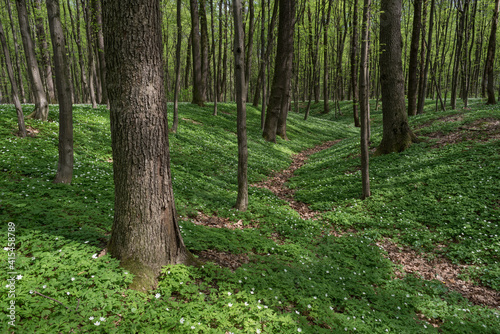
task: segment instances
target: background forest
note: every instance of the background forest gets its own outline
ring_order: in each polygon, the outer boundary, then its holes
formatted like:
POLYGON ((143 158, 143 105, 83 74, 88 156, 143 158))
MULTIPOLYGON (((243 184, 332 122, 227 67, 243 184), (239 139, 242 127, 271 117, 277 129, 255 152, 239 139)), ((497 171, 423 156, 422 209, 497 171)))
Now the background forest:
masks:
POLYGON ((297 0, 221 1, 211 0, 132 1, 68 0, 0 0, 0 73, 0 215, 3 249, 0 258, 6 269, 0 272, 0 331, 7 333, 407 333, 500 333, 499 207, 500 133, 499 81, 500 65, 495 54, 500 0, 297 0), (154 267, 131 265, 124 249, 145 257, 157 252, 157 235, 169 251, 179 251, 180 257, 154 267), (132 240, 139 248, 118 245, 138 226, 154 232, 132 240), (275 134, 268 133, 269 117, 276 112, 275 134), (398 128, 387 124, 389 111, 395 111, 398 128), (154 230, 154 220, 170 228, 168 232, 154 230), (405 131, 405 139, 386 135, 405 131), (397 62, 387 61, 395 53, 397 62), (127 94, 119 94, 130 83, 127 94))
MULTIPOLYGON (((493 15, 496 1, 480 0, 449 1, 445 0, 402 0, 402 12, 401 31, 403 39, 403 70, 407 88, 413 82, 427 85, 426 97, 442 98, 445 102, 455 98, 485 97, 487 80, 485 68, 493 15), (416 57, 416 63, 412 64, 411 56, 416 57), (412 65, 416 67, 412 78, 412 65)), ((353 94, 352 78, 356 79, 359 62, 360 29, 363 6, 363 1, 302 0, 297 2, 297 16, 294 37, 294 55, 291 93, 293 101, 323 100, 326 92, 328 99, 336 101, 352 100, 353 94)), ((74 102, 107 104, 107 95, 104 86, 105 66, 100 1, 66 1, 60 1, 62 21, 70 64, 74 102)), ((199 31, 199 61, 206 88, 206 101, 213 101, 216 93, 219 101, 235 101, 232 49, 234 28, 230 1, 194 0, 199 31)), ((245 52, 248 87, 248 102, 259 104, 263 77, 267 80, 266 88, 270 90, 277 43, 278 13, 277 1, 244 1, 245 52)), ((173 102, 176 82, 176 45, 180 41, 179 101, 192 101, 193 69, 191 28, 192 24, 192 1, 172 1, 161 1, 165 68, 165 84, 168 100, 173 102), (180 18, 176 13, 180 6, 180 18)), ((43 0, 27 1, 29 30, 33 38, 43 86, 51 103, 56 102, 52 56, 46 10, 43 0)), ((24 59, 15 2, 5 0, 0 13, 15 71, 22 103, 31 100, 27 63, 24 59)), ((370 34, 370 98, 380 97, 379 72, 379 18, 378 1, 373 1, 370 34)), ((2 102, 12 102, 9 78, 6 74, 5 60, 2 56, 0 84, 2 102)), ((494 61, 494 72, 499 73, 499 63, 494 61)))

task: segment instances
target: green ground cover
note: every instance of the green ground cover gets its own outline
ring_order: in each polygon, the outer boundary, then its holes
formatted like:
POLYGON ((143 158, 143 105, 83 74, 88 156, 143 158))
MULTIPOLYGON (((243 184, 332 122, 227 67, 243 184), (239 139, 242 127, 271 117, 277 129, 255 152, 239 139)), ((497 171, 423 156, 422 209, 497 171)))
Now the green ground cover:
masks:
MULTIPOLYGON (((211 106, 201 108, 181 103, 179 133, 170 135, 173 188, 186 246, 195 253, 209 249, 248 256, 250 262, 233 271, 208 263, 198 268, 181 266, 165 267, 157 290, 145 295, 126 289, 132 278, 108 255, 97 257, 109 238, 113 214, 113 184, 108 111, 104 108, 94 110, 85 105, 74 106, 75 134, 75 171, 72 185, 56 185, 52 183, 57 167, 58 106, 50 106, 50 122, 26 121, 34 136, 22 140, 13 135, 16 128, 14 106, 0 105, 0 215, 2 248, 7 246, 8 222, 15 223, 16 252, 15 269, 16 328, 7 325, 8 289, 0 289, 1 331, 20 333, 90 332, 95 333, 354 333, 499 333, 500 311, 474 305, 436 280, 428 281, 412 276, 394 280, 394 266, 374 242, 385 237, 428 254, 444 255, 456 262, 475 264, 477 269, 467 273, 468 279, 500 290, 498 206, 499 141, 467 141, 436 148, 433 138, 411 147, 407 152, 371 159, 372 198, 360 201, 359 147, 358 132, 351 124, 350 103, 341 103, 344 116, 320 113, 320 104, 314 105, 309 119, 304 123, 302 114, 290 113, 288 124, 289 141, 265 142, 260 137, 260 111, 248 105, 249 165, 250 184, 259 181, 270 174, 288 166, 294 153, 328 140, 343 139, 340 143, 311 157, 308 164, 297 171, 288 185, 297 189, 296 198, 323 212, 318 220, 304 220, 284 202, 267 190, 251 186, 249 211, 241 213, 232 209, 236 196, 236 107, 232 104, 219 104, 219 116, 211 116, 211 106), (225 217, 258 227, 240 230, 212 229, 190 222, 199 212, 225 217), (330 235, 332 230, 347 230, 355 231, 338 238, 330 235), (64 306, 50 299, 37 295, 35 291, 62 302, 64 306), (437 253, 436 244, 446 245, 437 253)), ((410 119, 422 139, 438 131, 447 133, 486 117, 500 118, 499 110, 474 101, 469 110, 432 113, 433 102, 429 100, 427 113, 410 119), (455 122, 445 122, 442 117, 461 113, 455 122)), ((380 141, 381 112, 372 110, 373 146, 380 141)), ((1 251, 0 258, 4 267, 0 273, 0 283, 8 286, 8 251, 1 251)))

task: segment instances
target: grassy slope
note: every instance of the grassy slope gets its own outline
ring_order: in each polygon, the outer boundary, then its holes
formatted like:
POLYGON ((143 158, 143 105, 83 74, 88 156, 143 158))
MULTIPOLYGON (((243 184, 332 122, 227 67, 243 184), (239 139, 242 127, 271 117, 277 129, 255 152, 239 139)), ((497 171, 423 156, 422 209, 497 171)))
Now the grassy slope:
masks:
MULTIPOLYGON (((472 305, 438 281, 425 281, 410 277, 403 280, 391 280, 392 265, 373 244, 374 237, 389 236, 400 242, 431 251, 434 245, 466 231, 454 212, 447 213, 442 221, 436 213, 451 208, 470 214, 469 240, 457 239, 456 250, 449 246, 447 255, 456 260, 487 264, 475 274, 491 280, 490 285, 499 285, 484 269, 498 272, 498 239, 484 240, 479 233, 498 233, 498 208, 490 206, 493 194, 498 193, 498 184, 488 179, 498 166, 498 143, 481 144, 466 150, 464 144, 432 151, 422 143, 406 152, 372 160, 373 198, 365 202, 358 201, 360 179, 355 158, 358 140, 349 116, 335 118, 332 114, 302 122, 302 116, 291 113, 288 125, 289 141, 271 145, 260 138, 258 110, 248 106, 249 157, 249 176, 251 183, 260 180, 273 171, 287 167, 293 153, 327 140, 352 137, 312 158, 310 163, 297 172, 289 186, 299 187, 296 196, 319 210, 336 209, 323 214, 324 220, 303 221, 269 191, 250 187, 250 211, 241 214, 231 208, 236 197, 236 145, 234 105, 219 104, 219 116, 213 117, 210 109, 182 104, 179 133, 170 137, 173 182, 179 216, 193 217, 198 211, 260 224, 258 229, 234 230, 210 229, 192 224, 188 218, 182 225, 185 242, 192 251, 211 249, 234 253, 248 253, 251 261, 234 272, 208 264, 201 268, 174 267, 166 269, 158 290, 147 296, 125 289, 131 278, 108 256, 93 258, 104 246, 111 228, 113 209, 113 191, 108 113, 105 109, 93 110, 86 106, 75 106, 75 177, 72 185, 54 185, 51 181, 57 169, 57 124, 27 121, 38 132, 35 138, 20 139, 11 135, 16 126, 13 106, 0 106, 0 217, 2 233, 6 236, 9 221, 16 224, 16 270, 24 277, 16 282, 17 332, 47 333, 76 331, 140 333, 174 332, 207 333, 242 332, 296 333, 300 327, 302 332, 325 333, 350 331, 383 333, 387 331, 401 333, 437 332, 423 317, 439 323, 443 331, 453 333, 494 333, 499 324, 498 311, 472 305), (460 161, 467 191, 460 192, 460 185, 441 176, 456 172, 456 161, 460 161), (337 238, 326 235, 333 228, 355 227, 360 233, 337 238), (478 242, 490 250, 472 258, 460 254, 476 247, 478 242), (34 294, 34 290, 56 299, 77 312, 69 312, 53 301, 34 294), (462 195, 467 206, 456 205, 446 194, 456 197, 462 195), (481 161, 484 175, 480 181, 476 161, 481 161), (283 241, 276 243, 270 236, 277 232, 283 241), (479 216, 486 224, 471 221, 479 216), (471 191, 470 186, 480 187, 481 191, 471 191), (442 227, 444 220, 451 228, 442 227)), ((411 119, 414 125, 425 123, 443 114, 428 114, 411 119)), ((5 314, 8 301, 6 290, 0 291, 0 307, 5 314)), ((376 143, 380 114, 374 112, 374 139, 376 143)), ((57 109, 51 107, 50 120, 57 120, 57 109)), ((1 252, 2 263, 6 263, 8 252, 1 252)), ((7 283, 5 270, 0 273, 0 280, 7 283)), ((7 329, 7 322, 2 322, 2 333, 7 329)), ((349 104, 342 104, 347 114, 349 104)), ((492 114, 491 110, 476 113, 492 114)))

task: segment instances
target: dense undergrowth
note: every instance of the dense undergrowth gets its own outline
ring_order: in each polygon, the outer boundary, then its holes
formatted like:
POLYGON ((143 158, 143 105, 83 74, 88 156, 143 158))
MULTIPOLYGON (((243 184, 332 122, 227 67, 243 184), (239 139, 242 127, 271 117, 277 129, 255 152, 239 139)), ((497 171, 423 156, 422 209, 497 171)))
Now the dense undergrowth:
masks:
MULTIPOLYGON (((500 323, 498 310, 474 305, 438 280, 428 281, 409 275, 402 279, 394 279, 394 266, 374 242, 386 237, 430 255, 449 257, 452 261, 476 265, 463 276, 494 289, 500 289, 498 179, 500 166, 498 141, 468 141, 436 147, 436 139, 424 139, 437 131, 454 132, 477 119, 500 118, 498 107, 487 107, 475 100, 470 110, 425 113, 410 120, 422 141, 403 153, 371 159, 372 198, 360 201, 361 188, 358 130, 353 127, 349 103, 341 103, 342 116, 320 113, 321 104, 313 105, 312 116, 305 122, 302 114, 290 113, 288 124, 289 141, 278 140, 276 145, 260 139, 260 111, 248 105, 249 165, 250 184, 288 166, 292 154, 328 140, 343 139, 340 143, 311 157, 308 163, 296 172, 288 185, 297 189, 296 198, 323 212, 318 220, 304 220, 283 201, 266 189, 250 187, 250 209, 243 214, 232 209, 236 196, 237 147, 235 130, 236 108, 231 104, 219 104, 219 116, 211 116, 211 107, 201 108, 181 103, 179 132, 170 136, 171 158, 174 193, 186 245, 194 253, 210 249, 233 254, 247 254, 250 261, 233 272, 208 262, 201 267, 172 266, 164 268, 158 289, 146 295, 126 289, 132 278, 108 255, 97 257, 109 238, 113 214, 113 186, 108 110, 80 105, 74 107, 75 131, 75 171, 72 185, 58 185, 51 183, 57 168, 57 106, 51 106, 49 122, 26 120, 32 136, 24 139, 15 136, 15 112, 12 106, 0 105, 0 218, 3 248, 8 245, 9 222, 15 223, 15 293, 16 327, 8 325, 9 288, 0 290, 1 331, 20 333, 90 332, 95 333, 320 333, 350 332, 373 333, 497 333, 500 323), (191 221, 199 212, 228 218, 253 227, 242 229, 217 229, 196 225, 191 221), (331 236, 333 230, 349 232, 340 237, 331 236), (450 123, 446 116, 461 114, 450 123)), ((374 147, 380 140, 381 112, 372 109, 372 138, 374 147)), ((2 251, 0 279, 3 285, 9 285, 8 251, 2 251)))

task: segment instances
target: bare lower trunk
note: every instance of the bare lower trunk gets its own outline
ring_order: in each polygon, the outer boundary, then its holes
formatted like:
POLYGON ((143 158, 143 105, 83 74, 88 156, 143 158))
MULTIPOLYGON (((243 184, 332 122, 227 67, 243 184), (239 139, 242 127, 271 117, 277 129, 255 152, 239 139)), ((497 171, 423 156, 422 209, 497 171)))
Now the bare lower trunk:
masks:
POLYGON ((59 157, 57 173, 54 182, 57 183, 71 183, 73 172, 73 164, 74 160, 73 147, 73 132, 72 109, 72 98, 70 69, 65 47, 66 44, 60 18, 59 0, 46 0, 51 38, 52 42, 56 75, 56 83, 59 105, 59 157))
POLYGON ((245 68, 244 45, 244 39, 241 8, 241 1, 233 1, 234 23, 235 38, 234 39, 235 72, 237 115, 238 156, 238 193, 235 208, 240 211, 246 211, 248 207, 248 189, 247 166, 248 155, 246 125, 246 106, 245 102, 246 95, 245 68))
POLYGON ((141 291, 146 291, 155 287, 162 266, 179 263, 190 263, 194 261, 185 247, 181 235, 174 203, 169 162, 169 157, 166 100, 164 89, 160 11, 159 0, 146 0, 139 3, 131 2, 126 7, 121 0, 108 0, 103 3, 103 14, 108 90, 110 106, 114 180, 115 184, 115 215, 108 250, 111 255, 121 261, 121 266, 129 270, 135 276, 131 288, 141 291))
POLYGON ((24 116, 22 111, 22 107, 20 102, 17 87, 14 76, 8 45, 6 40, 5 35, 1 21, 0 22, 0 43, 2 47, 5 58, 5 62, 9 79, 11 83, 11 88, 12 96, 14 103, 17 115, 18 122, 19 136, 24 138, 26 135, 26 129, 24 121, 24 116))
POLYGON ((413 23, 412 36, 410 50, 409 70, 408 75, 408 115, 413 116, 417 114, 417 98, 418 82, 417 78, 418 60, 419 39, 420 39, 421 22, 422 0, 414 0, 414 10, 413 23))
MULTIPOLYGON (((279 51, 276 55, 275 70, 268 108, 263 132, 263 136, 266 141, 276 142, 276 136, 278 128, 278 121, 281 122, 280 130, 287 129, 282 123, 286 123, 286 114, 288 109, 288 105, 291 75, 293 62, 293 43, 295 19, 295 0, 280 0, 279 15, 278 38, 278 43, 277 48, 279 51), (283 114, 280 121, 280 114, 283 114)), ((286 131, 278 134, 286 139, 286 131)))
POLYGON ((395 152, 400 152, 408 148, 416 138, 410 129, 408 123, 405 105, 404 90, 404 82, 401 55, 401 31, 400 27, 401 11, 401 0, 381 0, 381 8, 380 43, 381 47, 380 60, 380 65, 383 118, 383 138, 376 152, 377 155, 395 152))
POLYGON ((35 104, 35 110, 28 117, 45 121, 48 119, 48 104, 40 74, 38 63, 36 59, 33 42, 29 31, 28 18, 25 0, 16 0, 16 4, 18 13, 20 27, 28 70, 27 70, 31 85, 32 85, 32 92, 35 104))
POLYGON ((364 0, 362 35, 361 65, 359 80, 359 85, 360 89, 359 96, 360 100, 361 132, 360 144, 361 146, 361 159, 362 181, 362 198, 364 199, 370 196, 369 165, 369 129, 370 125, 369 118, 370 111, 369 100, 369 82, 368 71, 369 41, 371 0, 364 0))
POLYGON ((497 0, 495 4, 495 8, 493 16, 487 55, 485 70, 485 73, 487 73, 488 80, 487 85, 487 93, 488 97, 487 104, 496 104, 495 94, 494 89, 494 64, 496 44, 496 33, 498 22, 499 8, 500 4, 500 0, 497 0))

